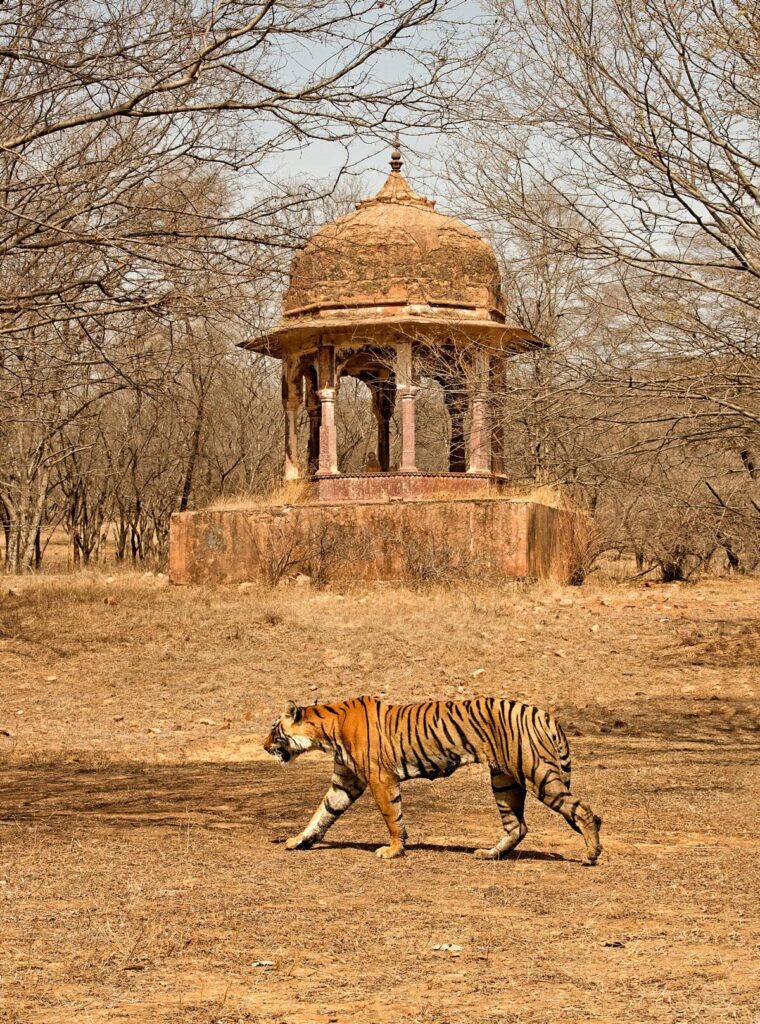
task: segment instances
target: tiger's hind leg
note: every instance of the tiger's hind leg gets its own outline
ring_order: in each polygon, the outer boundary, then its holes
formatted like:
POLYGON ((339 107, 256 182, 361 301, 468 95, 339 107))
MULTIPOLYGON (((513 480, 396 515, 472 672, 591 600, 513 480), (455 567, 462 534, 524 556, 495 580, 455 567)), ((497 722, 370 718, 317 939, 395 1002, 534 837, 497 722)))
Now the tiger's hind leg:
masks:
POLYGON ((501 818, 505 834, 493 848, 476 849, 474 856, 479 859, 497 860, 516 848, 528 832, 524 819, 525 789, 510 775, 491 768, 491 786, 501 818))
POLYGON ((560 780, 553 780, 535 792, 544 804, 563 816, 572 829, 582 835, 586 844, 586 865, 593 865, 597 860, 602 848, 599 835, 602 821, 588 805, 576 799, 565 785, 560 780))

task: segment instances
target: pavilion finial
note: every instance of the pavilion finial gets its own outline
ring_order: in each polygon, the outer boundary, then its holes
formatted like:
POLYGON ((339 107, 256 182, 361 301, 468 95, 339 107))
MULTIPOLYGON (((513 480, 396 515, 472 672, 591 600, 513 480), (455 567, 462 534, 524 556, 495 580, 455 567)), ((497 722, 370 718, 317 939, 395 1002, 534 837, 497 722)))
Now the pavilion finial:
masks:
POLYGON ((396 134, 393 144, 393 150, 392 150, 390 163, 391 169, 394 173, 399 173, 402 166, 402 158, 400 150, 400 140, 398 134, 396 134))

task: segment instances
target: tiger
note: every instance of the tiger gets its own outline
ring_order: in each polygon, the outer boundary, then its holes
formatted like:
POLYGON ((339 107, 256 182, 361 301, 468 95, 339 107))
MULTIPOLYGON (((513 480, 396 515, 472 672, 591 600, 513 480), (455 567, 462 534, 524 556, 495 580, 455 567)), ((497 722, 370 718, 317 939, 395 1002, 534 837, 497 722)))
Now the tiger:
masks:
POLYGON ((499 860, 515 849, 528 832, 524 817, 526 790, 564 818, 573 830, 582 835, 586 846, 585 864, 592 865, 599 858, 601 818, 570 792, 571 764, 568 741, 560 725, 549 712, 518 701, 488 697, 400 705, 388 704, 368 695, 335 703, 300 706, 291 701, 273 724, 263 743, 265 751, 284 764, 312 749, 332 753, 334 760, 330 786, 304 830, 285 841, 287 850, 306 850, 322 839, 331 825, 369 788, 389 831, 390 843, 375 850, 378 858, 391 859, 404 855, 408 834, 403 818, 400 785, 408 779, 446 777, 466 764, 481 763, 489 766, 491 787, 500 814, 504 835, 491 847, 474 850, 476 859, 499 860))

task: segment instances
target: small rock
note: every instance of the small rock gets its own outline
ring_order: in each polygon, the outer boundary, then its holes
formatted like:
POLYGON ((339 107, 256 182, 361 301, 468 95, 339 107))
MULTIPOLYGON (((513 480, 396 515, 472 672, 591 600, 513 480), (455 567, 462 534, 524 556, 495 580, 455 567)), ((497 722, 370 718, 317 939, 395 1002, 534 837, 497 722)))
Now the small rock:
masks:
POLYGON ((598 624, 594 624, 590 627, 590 631, 593 633, 597 633, 599 630, 599 626, 598 624))
POLYGON ((462 946, 450 943, 445 943, 443 944, 437 944, 432 947, 434 951, 461 952, 462 950, 462 946))
POLYGON ((484 672, 487 671, 483 668, 479 668, 472 672, 472 678, 477 678, 481 676, 486 673, 484 672))
POLYGON ((556 657, 560 658, 564 658, 566 657, 565 653, 561 650, 558 649, 553 652, 556 657))
POLYGON ((116 722, 120 722, 124 720, 125 716, 123 715, 118 715, 113 717, 113 721, 116 722))
POLYGON ((115 578, 113 575, 106 577, 105 583, 106 582, 107 584, 111 584, 114 582, 115 578))
POLYGON ((53 682, 57 681, 58 677, 56 675, 52 675, 50 676, 44 677, 44 681, 47 682, 53 682))
POLYGON ((213 726, 216 724, 214 720, 204 718, 200 719, 198 724, 203 725, 209 726, 213 726))
POLYGON ((273 961, 265 960, 257 960, 250 965, 255 968, 273 967, 275 965, 273 961))
POLYGON ((162 729, 157 727, 150 727, 147 731, 152 734, 156 734, 157 735, 162 733, 162 729))

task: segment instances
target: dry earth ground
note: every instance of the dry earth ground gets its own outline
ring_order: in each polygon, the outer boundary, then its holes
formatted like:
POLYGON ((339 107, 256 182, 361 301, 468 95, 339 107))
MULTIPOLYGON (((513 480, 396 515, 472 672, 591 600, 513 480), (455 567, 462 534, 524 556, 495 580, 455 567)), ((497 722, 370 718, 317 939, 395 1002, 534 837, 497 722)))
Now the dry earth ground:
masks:
POLYGON ((666 587, 457 589, 420 592, 379 586, 336 593, 301 588, 177 590, 157 576, 83 574, 0 583, 0 1021, 32 1023, 267 1022, 365 1024, 545 1024, 760 1021, 760 935, 757 890, 760 776, 757 689, 760 664, 760 582, 746 579, 666 587), (281 840, 301 827, 324 788, 330 765, 318 754, 283 769, 262 757, 257 740, 287 697, 324 701, 364 691, 402 700, 494 693, 556 706, 574 745, 574 787, 604 818, 605 849, 597 868, 581 867, 582 841, 534 800, 528 807, 529 834, 517 856, 499 864, 474 861, 469 851, 496 838, 499 821, 481 768, 470 768, 442 782, 409 784, 404 791, 411 846, 405 860, 379 863, 370 851, 384 840, 382 821, 366 795, 313 852, 286 853, 281 840))

